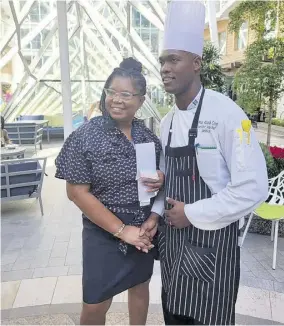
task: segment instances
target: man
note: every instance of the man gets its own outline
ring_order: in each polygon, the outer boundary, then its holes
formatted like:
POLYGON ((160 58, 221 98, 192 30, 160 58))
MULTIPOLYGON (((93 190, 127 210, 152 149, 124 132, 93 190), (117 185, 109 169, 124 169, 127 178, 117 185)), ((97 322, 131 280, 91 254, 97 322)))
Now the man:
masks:
POLYGON ((159 230, 159 245, 162 279, 162 299, 165 325, 182 324, 230 325, 235 323, 235 305, 239 286, 240 264, 240 249, 238 245, 239 230, 243 223, 243 218, 267 198, 268 183, 265 161, 251 124, 244 112, 229 98, 219 93, 201 88, 200 75, 205 17, 205 7, 200 1, 188 1, 172 0, 169 5, 166 19, 163 51, 160 57, 161 75, 166 92, 175 95, 175 106, 161 122, 161 139, 165 155, 165 193, 167 200, 165 215, 166 224, 159 230))

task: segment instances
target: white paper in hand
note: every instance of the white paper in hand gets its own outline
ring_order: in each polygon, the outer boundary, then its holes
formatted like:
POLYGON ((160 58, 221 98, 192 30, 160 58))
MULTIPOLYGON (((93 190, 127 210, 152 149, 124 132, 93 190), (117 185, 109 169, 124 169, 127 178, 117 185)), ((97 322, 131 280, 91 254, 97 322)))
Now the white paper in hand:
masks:
POLYGON ((146 188, 141 181, 141 178, 145 178, 158 179, 158 175, 156 169, 156 161, 155 146, 154 142, 149 143, 135 144, 136 154, 137 175, 138 191, 138 195, 140 206, 150 205, 150 199, 157 194, 154 192, 148 192, 146 188))

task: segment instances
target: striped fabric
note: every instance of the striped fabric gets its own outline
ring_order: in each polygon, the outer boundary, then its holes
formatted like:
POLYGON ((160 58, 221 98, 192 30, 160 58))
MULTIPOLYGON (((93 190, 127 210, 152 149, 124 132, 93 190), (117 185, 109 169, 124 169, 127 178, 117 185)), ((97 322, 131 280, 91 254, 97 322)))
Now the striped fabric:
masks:
MULTIPOLYGON (((166 294, 166 305, 168 312, 177 315, 190 317, 203 324, 210 325, 231 325, 235 323, 235 304, 239 285, 240 263, 240 253, 238 242, 239 224, 235 222, 223 229, 209 231, 198 229, 193 226, 182 229, 178 229, 165 224, 159 228, 158 244, 160 256, 163 289, 166 294)), ((196 156, 194 146, 194 137, 189 137, 189 146, 174 148, 170 148, 171 134, 170 132, 166 152, 166 167, 165 186, 166 196, 188 204, 212 196, 211 191, 200 176, 196 162, 196 156)), ((202 99, 201 99, 192 128, 196 128, 201 107, 202 99)), ((171 208, 167 203, 166 205, 167 210, 171 208)))
POLYGON ((174 314, 191 317, 206 325, 233 325, 235 322, 235 305, 238 288, 240 263, 239 265, 238 227, 236 222, 223 229, 211 231, 205 231, 192 227, 181 229, 176 229, 166 225, 159 235, 159 246, 163 287, 167 294, 167 307, 168 311, 174 314))

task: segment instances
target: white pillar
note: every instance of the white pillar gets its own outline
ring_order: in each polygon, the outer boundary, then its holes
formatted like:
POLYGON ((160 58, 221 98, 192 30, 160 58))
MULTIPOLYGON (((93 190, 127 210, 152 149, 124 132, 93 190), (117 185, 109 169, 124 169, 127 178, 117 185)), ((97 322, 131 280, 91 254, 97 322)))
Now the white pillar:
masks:
MULTIPOLYGON (((208 19, 210 32, 210 38, 212 43, 219 49, 218 33, 216 15, 216 1, 211 0, 207 0, 208 19)), ((221 0, 217 0, 219 1, 221 0)))
POLYGON ((18 53, 17 54, 13 56, 12 61, 11 59, 12 64, 11 75, 12 73, 11 86, 11 90, 13 94, 18 85, 23 77, 24 73, 24 66, 20 57, 18 53))
POLYGON ((126 13, 127 11, 127 24, 128 40, 130 44, 131 50, 131 54, 129 49, 128 54, 128 56, 130 56, 134 57, 134 53, 132 37, 131 39, 130 35, 132 27, 132 6, 130 2, 127 2, 126 13))
POLYGON ((57 0, 57 10, 58 26, 59 40, 60 62, 61 76, 62 98, 63 107, 64 127, 64 140, 73 132, 72 115, 71 87, 69 64, 69 49, 68 38, 67 17, 66 2, 64 1, 57 0))
POLYGON ((86 64, 85 59, 85 50, 84 46, 85 40, 85 35, 83 30, 81 26, 80 33, 80 51, 81 69, 81 85, 82 97, 83 115, 86 116, 88 110, 86 106, 86 89, 85 72, 85 68, 86 64))

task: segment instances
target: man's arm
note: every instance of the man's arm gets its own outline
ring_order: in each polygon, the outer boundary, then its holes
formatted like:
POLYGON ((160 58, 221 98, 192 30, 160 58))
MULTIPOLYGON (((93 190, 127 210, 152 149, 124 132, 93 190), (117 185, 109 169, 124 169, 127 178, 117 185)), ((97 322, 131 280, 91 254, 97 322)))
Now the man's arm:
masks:
POLYGON ((233 113, 226 122, 223 122, 222 127, 219 133, 219 139, 222 153, 226 162, 231 178, 226 187, 211 197, 211 198, 200 200, 192 204, 185 205, 185 213, 191 223, 200 227, 204 224, 212 224, 220 222, 229 224, 238 220, 252 211, 267 198, 268 190, 268 180, 265 160, 255 134, 252 127, 250 134, 249 144, 244 132, 244 136, 242 142, 239 136, 238 129, 242 129, 242 120, 248 119, 244 113, 236 106, 233 113))

